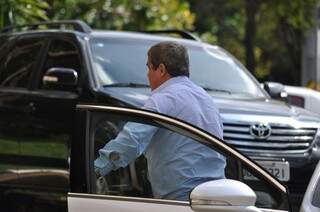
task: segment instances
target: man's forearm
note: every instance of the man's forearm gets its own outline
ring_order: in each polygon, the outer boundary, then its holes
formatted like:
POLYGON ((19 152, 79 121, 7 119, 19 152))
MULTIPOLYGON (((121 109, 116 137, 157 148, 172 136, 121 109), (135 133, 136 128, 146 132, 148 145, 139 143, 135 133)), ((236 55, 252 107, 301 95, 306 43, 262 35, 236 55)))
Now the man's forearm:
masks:
POLYGON ((112 140, 101 149, 99 151, 99 157, 94 161, 95 171, 99 173, 103 176, 107 175, 110 171, 118 169, 118 168, 127 166, 128 164, 132 162, 144 152, 148 145, 154 133, 156 132, 157 128, 153 126, 130 122, 125 125, 123 129, 116 138, 112 140))

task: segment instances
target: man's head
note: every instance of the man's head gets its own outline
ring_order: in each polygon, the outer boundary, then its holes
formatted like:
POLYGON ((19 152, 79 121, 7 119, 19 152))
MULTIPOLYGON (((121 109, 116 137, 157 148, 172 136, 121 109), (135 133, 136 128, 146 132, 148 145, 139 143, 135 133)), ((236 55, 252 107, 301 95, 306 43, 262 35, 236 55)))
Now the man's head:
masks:
POLYGON ((147 63, 148 69, 148 77, 152 91, 158 87, 163 83, 172 77, 181 76, 185 76, 189 77, 189 59, 187 49, 183 46, 177 43, 173 42, 160 42, 151 47, 148 52, 148 59, 147 63))

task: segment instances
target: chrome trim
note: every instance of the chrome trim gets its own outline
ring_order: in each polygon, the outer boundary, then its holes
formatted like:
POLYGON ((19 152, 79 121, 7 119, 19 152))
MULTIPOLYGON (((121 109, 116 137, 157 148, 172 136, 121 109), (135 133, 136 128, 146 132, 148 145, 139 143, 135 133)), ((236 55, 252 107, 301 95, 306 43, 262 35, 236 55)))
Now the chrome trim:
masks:
POLYGON ((121 196, 106 195, 90 194, 76 193, 68 192, 68 197, 78 198, 93 199, 103 199, 107 200, 124 201, 136 202, 149 203, 160 204, 171 205, 186 206, 190 206, 189 202, 187 201, 166 200, 162 199, 146 198, 133 197, 121 196))
POLYGON ((263 208, 259 208, 261 211, 266 212, 289 212, 284 210, 271 209, 263 208))
POLYGON ((225 126, 225 124, 223 128, 225 132, 226 131, 233 131, 244 132, 248 132, 249 134, 249 128, 247 127, 239 127, 241 126, 237 127, 231 126, 225 126))
POLYGON ((106 110, 117 112, 125 112, 130 113, 147 116, 162 120, 168 122, 172 123, 183 128, 191 131, 210 141, 226 151, 230 153, 241 160, 253 169, 256 170, 267 179, 271 182, 283 192, 286 193, 286 188, 279 182, 274 178, 265 170, 247 158, 239 152, 231 147, 215 138, 206 132, 203 131, 190 125, 169 117, 162 115, 154 113, 154 112, 138 110, 139 109, 124 108, 109 106, 104 106, 79 104, 75 107, 78 109, 89 109, 101 111, 106 110))
POLYGON ((247 139, 255 141, 263 140, 268 141, 291 141, 308 140, 313 140, 314 138, 315 137, 309 136, 275 136, 271 135, 269 138, 265 139, 257 139, 250 135, 243 134, 229 133, 224 133, 224 137, 232 137, 244 139, 247 139))
MULTIPOLYGON (((224 139, 239 150, 246 153, 258 153, 273 156, 288 154, 288 156, 295 154, 304 154, 310 150, 315 142, 319 124, 310 126, 310 124, 295 121, 291 121, 286 124, 282 122, 280 121, 288 120, 290 119, 282 119, 279 121, 280 123, 269 122, 272 131, 270 136, 266 139, 262 139, 256 138, 250 134, 249 130, 253 123, 259 123, 259 121, 255 119, 250 121, 241 119, 241 121, 237 120, 233 120, 234 117, 229 117, 230 120, 225 120, 224 127, 224 139), (285 148, 291 148, 288 150, 282 150, 285 148)), ((236 116, 240 118, 240 116, 236 116)))
POLYGON ((302 140, 304 141, 309 140, 313 141, 312 140, 315 138, 311 136, 271 136, 266 140, 275 141, 279 141, 277 140, 284 141, 295 141, 302 140))
POLYGON ((203 200, 197 199, 195 200, 191 200, 191 204, 194 205, 207 205, 214 206, 212 205, 217 206, 233 206, 229 203, 224 201, 210 200, 203 200))
POLYGON ((312 130, 306 129, 272 129, 272 134, 286 134, 299 135, 314 134, 316 133, 316 129, 312 130))
POLYGON ((233 145, 242 146, 260 147, 269 147, 277 149, 282 148, 299 147, 308 147, 311 145, 308 143, 284 143, 272 142, 274 143, 266 142, 254 142, 248 141, 250 142, 245 141, 241 141, 229 140, 226 139, 227 142, 233 145))
POLYGON ((253 123, 258 123, 262 121, 262 116, 263 118, 263 122, 269 123, 270 124, 272 128, 288 128, 288 127, 292 129, 315 129, 319 128, 319 121, 309 121, 311 122, 302 121, 295 119, 291 117, 275 116, 271 115, 265 116, 250 114, 245 114, 247 115, 242 114, 226 113, 221 113, 222 118, 224 126, 225 125, 232 125, 249 126, 253 123))
MULTIPOLYGON (((271 127, 272 133, 273 134, 283 134, 300 135, 313 134, 317 132, 317 130, 315 129, 310 130, 308 129, 276 129, 271 127)), ((227 124, 223 126, 223 130, 227 132, 230 131, 245 132, 249 133, 249 126, 228 126, 227 124)))
POLYGON ((237 147, 237 149, 245 154, 248 153, 263 153, 267 154, 271 156, 290 156, 287 154, 303 154, 308 152, 308 149, 296 150, 276 150, 254 149, 250 149, 246 148, 246 149, 237 147))

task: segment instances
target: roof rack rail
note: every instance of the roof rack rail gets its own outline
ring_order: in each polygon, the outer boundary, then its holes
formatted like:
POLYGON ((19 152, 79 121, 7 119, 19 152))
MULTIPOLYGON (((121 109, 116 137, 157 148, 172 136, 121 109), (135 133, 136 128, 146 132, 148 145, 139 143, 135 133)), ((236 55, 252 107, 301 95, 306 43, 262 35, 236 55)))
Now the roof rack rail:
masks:
POLYGON ((154 34, 175 34, 179 35, 183 38, 197 41, 201 42, 201 39, 197 36, 188 31, 180 30, 152 30, 148 31, 148 30, 146 31, 140 31, 142 32, 154 34))
POLYGON ((73 27, 74 29, 75 30, 80 32, 89 33, 92 31, 90 27, 84 22, 80 20, 66 20, 64 21, 59 21, 45 22, 41 22, 32 24, 20 25, 13 25, 0 29, 0 33, 14 32, 15 31, 18 29, 22 29, 26 28, 26 30, 35 30, 39 28, 39 26, 49 26, 47 27, 52 29, 56 28, 59 29, 68 25, 73 27))

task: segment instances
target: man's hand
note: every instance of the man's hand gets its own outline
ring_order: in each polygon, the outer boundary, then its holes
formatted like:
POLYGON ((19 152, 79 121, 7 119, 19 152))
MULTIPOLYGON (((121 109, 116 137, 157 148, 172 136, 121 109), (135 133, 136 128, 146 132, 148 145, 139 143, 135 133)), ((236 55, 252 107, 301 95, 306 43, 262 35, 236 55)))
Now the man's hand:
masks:
POLYGON ((108 194, 109 190, 109 188, 106 180, 104 176, 101 176, 99 171, 96 167, 95 169, 96 183, 96 193, 99 194, 108 194))
POLYGON ((105 178, 106 177, 100 176, 101 177, 97 178, 96 183, 96 190, 97 194, 108 194, 109 190, 107 182, 105 178))

